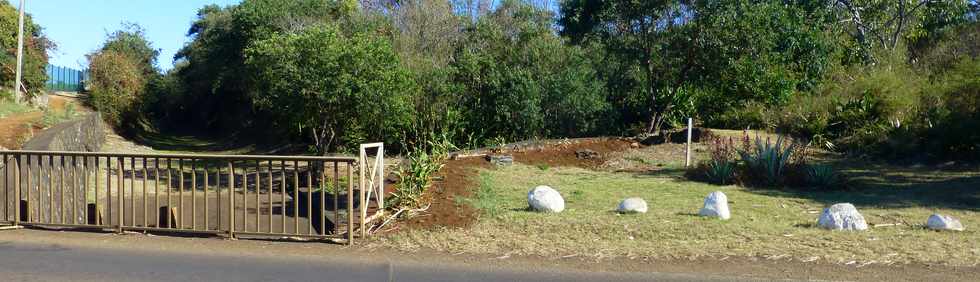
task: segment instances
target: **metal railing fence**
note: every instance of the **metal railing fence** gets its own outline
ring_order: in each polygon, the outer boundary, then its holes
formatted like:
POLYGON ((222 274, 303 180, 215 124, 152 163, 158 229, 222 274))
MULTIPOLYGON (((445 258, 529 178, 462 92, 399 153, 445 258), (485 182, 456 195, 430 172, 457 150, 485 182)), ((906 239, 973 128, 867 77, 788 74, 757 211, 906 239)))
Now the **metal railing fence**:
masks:
POLYGON ((358 224, 364 237, 364 224, 371 221, 367 216, 368 207, 375 203, 378 216, 383 208, 384 180, 375 176, 383 174, 383 147, 376 143, 377 153, 370 181, 365 182, 366 156, 348 157, 164 154, 140 154, 32 151, 0 151, 0 179, 3 189, 0 222, 13 225, 52 227, 83 227, 115 230, 121 232, 129 230, 166 231, 193 233, 226 234, 233 237, 245 236, 324 238, 345 239, 351 244, 358 224), (380 196, 372 203, 371 194, 380 196))

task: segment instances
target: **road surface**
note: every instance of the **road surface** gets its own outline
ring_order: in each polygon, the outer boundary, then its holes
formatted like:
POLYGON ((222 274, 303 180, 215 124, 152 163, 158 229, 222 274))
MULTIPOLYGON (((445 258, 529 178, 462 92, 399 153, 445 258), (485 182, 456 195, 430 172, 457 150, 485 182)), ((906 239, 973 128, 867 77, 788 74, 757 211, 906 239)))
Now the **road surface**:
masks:
POLYGON ((0 240, 0 275, 3 281, 747 281, 742 279, 689 274, 586 272, 548 269, 524 269, 518 270, 472 265, 449 265, 442 263, 421 264, 416 262, 401 263, 388 259, 372 262, 331 255, 313 258, 301 258, 286 256, 246 256, 222 254, 192 254, 175 251, 137 249, 133 250, 73 246, 56 243, 35 243, 26 238, 22 240, 0 240))

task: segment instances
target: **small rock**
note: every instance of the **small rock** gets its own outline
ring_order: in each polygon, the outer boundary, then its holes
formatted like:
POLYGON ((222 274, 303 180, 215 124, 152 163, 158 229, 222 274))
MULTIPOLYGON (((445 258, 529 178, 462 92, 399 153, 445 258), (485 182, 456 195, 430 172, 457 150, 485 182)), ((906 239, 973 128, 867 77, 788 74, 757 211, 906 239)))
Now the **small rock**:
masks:
POLYGON ((507 166, 512 165, 514 160, 512 155, 488 155, 487 158, 492 164, 499 166, 507 166))
POLYGON ((839 203, 825 209, 819 218, 817 225, 822 228, 833 230, 859 231, 868 229, 868 226, 864 218, 852 204, 848 203, 839 203))
POLYGON ((646 213, 648 210, 648 206, 645 200, 640 198, 634 197, 633 198, 629 198, 622 200, 618 207, 617 212, 622 213, 646 213))
POLYGON ((528 192, 528 202, 530 207, 534 210, 540 212, 550 212, 557 213, 563 211, 565 204, 563 198, 558 191, 550 187, 541 185, 543 186, 538 186, 528 192))
POLYGON ((640 147, 640 144, 637 142, 632 142, 630 145, 630 147, 635 149, 640 147))
POLYGON ((728 203, 727 196, 723 192, 717 191, 709 194, 705 199, 703 208, 699 211, 699 215, 707 217, 716 217, 725 220, 729 219, 731 217, 729 208, 728 203))
POLYGON ((938 214, 932 214, 928 219, 926 224, 929 229, 936 230, 964 231, 965 229, 961 222, 955 218, 949 216, 938 214))
POLYGON ((577 158, 580 159, 595 159, 599 158, 599 153, 589 149, 583 149, 581 150, 577 150, 575 153, 577 158))

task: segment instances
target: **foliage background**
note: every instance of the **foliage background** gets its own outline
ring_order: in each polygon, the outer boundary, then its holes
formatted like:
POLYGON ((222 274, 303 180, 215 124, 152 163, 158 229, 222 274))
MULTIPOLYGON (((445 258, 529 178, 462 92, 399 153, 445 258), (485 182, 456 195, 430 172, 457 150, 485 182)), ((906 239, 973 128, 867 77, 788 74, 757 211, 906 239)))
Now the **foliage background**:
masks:
POLYGON ((308 144, 311 152, 322 153, 350 150, 352 143, 379 139, 402 151, 425 150, 437 139, 467 148, 527 139, 612 135, 657 134, 693 117, 707 127, 772 129, 815 141, 825 147, 843 152, 901 158, 967 158, 976 153, 976 121, 977 1, 771 0, 691 1, 567 0, 552 6, 547 1, 353 0, 246 0, 236 6, 204 6, 187 32, 192 40, 177 55, 174 69, 162 75, 155 67, 156 54, 132 27, 110 36, 102 52, 117 51, 127 55, 139 71, 126 81, 108 79, 103 92, 133 97, 134 121, 147 120, 161 129, 195 125, 199 131, 224 136, 262 136, 279 143, 308 144))

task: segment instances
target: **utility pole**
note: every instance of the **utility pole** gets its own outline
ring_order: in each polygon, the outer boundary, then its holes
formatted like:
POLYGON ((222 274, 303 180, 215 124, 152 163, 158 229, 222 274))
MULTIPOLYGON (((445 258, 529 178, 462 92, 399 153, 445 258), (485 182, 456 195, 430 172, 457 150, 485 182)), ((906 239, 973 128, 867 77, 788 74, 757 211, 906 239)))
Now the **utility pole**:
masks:
POLYGON ((24 25, 25 0, 20 0, 18 28, 18 41, 17 58, 15 81, 15 98, 16 102, 24 102, 25 95, 22 91, 22 69, 23 65, 24 25))

